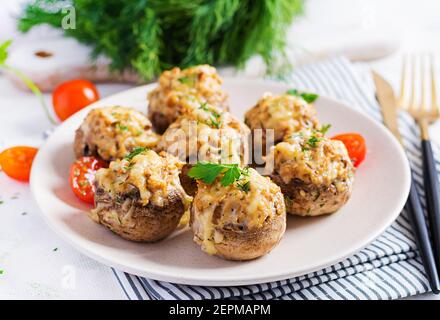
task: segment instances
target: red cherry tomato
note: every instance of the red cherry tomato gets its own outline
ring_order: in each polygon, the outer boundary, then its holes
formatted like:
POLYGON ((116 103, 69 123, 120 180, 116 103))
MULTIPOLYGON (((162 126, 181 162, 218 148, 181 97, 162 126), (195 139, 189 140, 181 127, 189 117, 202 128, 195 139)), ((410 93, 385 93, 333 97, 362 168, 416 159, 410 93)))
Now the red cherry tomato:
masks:
POLYGON ((38 150, 34 147, 22 146, 10 147, 12 148, 7 149, 0 153, 0 165, 3 171, 10 177, 14 179, 26 182, 29 181, 30 172, 33 160, 38 150))
POLYGON ((59 119, 63 121, 78 111, 99 99, 99 94, 94 84, 86 80, 77 79, 65 82, 58 86, 53 92, 52 99, 54 110, 59 119))
POLYGON ((81 157, 72 164, 70 170, 69 179, 69 183, 75 195, 81 200, 88 203, 93 204, 94 202, 94 194, 95 190, 94 185, 94 177, 97 170, 108 166, 105 162, 94 157, 81 157))
POLYGON ((366 145, 365 140, 360 134, 354 133, 347 133, 345 134, 341 134, 333 137, 332 139, 342 141, 346 147, 349 155, 353 162, 355 167, 358 167, 360 163, 364 160, 366 153, 366 145))

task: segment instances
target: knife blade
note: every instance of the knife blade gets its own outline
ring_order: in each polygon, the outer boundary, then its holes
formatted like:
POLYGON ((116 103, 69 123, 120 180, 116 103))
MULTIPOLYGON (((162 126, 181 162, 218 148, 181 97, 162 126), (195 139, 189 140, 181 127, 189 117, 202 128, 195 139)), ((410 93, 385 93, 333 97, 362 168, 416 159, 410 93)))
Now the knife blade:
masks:
POLYGON ((383 77, 376 73, 377 72, 372 71, 374 81, 376 89, 376 96, 379 103, 381 107, 384 123, 386 126, 393 134, 402 145, 402 139, 400 133, 398 129, 398 112, 396 107, 397 101, 394 94, 393 90, 391 86, 383 77))

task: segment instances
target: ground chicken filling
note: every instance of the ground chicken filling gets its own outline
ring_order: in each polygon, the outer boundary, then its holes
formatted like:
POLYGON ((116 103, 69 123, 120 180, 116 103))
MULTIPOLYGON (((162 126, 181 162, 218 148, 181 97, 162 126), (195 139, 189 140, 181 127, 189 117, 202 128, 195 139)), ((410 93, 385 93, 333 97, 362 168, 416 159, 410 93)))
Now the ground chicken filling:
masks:
POLYGON ((249 110, 245 115, 245 123, 252 129, 274 129, 274 141, 281 141, 287 135, 301 130, 307 128, 318 129, 318 121, 316 117, 316 111, 313 105, 309 104, 300 97, 288 94, 274 95, 270 93, 266 93, 258 102, 256 106, 249 110))
POLYGON ((239 181, 234 184, 224 187, 217 181, 210 185, 199 183, 199 190, 193 202, 193 229, 195 232, 195 240, 201 244, 203 250, 211 254, 216 254, 215 243, 222 243, 223 237, 220 229, 235 229, 247 231, 261 228, 267 220, 272 218, 277 215, 285 214, 285 206, 283 196, 278 186, 273 183, 270 179, 262 176, 253 169, 249 169, 247 177, 242 178, 246 181, 239 181), (249 183, 247 191, 242 190, 236 183, 242 183, 249 183))
POLYGON ((148 98, 149 102, 149 116, 157 112, 165 115, 171 122, 180 115, 198 106, 194 103, 207 102, 215 106, 226 107, 227 94, 222 90, 222 81, 214 67, 207 65, 199 65, 182 70, 177 67, 167 71, 163 72, 159 79, 159 86, 149 94, 148 98))
POLYGON ((152 147, 156 146, 160 137, 151 130, 152 126, 149 120, 141 113, 130 108, 116 106, 114 107, 109 107, 94 109, 90 111, 80 128, 83 132, 87 144, 92 145, 96 145, 98 154, 104 159, 119 159, 124 157, 136 147, 152 147))
POLYGON ((311 130, 293 134, 283 142, 277 144, 271 151, 266 160, 266 173, 270 174, 274 171, 280 175, 284 183, 288 184, 294 179, 298 179, 306 183, 311 183, 320 186, 327 186, 334 184, 339 191, 345 191, 340 189, 347 188, 347 181, 353 179, 354 168, 343 143, 339 141, 328 139, 324 137, 318 132, 311 130))
POLYGON ((98 186, 102 188, 107 192, 114 196, 131 194, 134 191, 139 191, 141 205, 147 205, 151 203, 156 206, 162 207, 166 205, 171 194, 178 194, 184 202, 189 202, 191 197, 187 196, 180 183, 179 175, 180 171, 184 164, 173 156, 162 152, 158 154, 150 149, 130 159, 124 159, 111 162, 108 169, 99 169, 95 177, 98 186))
POLYGON ((191 112, 178 118, 164 133, 158 145, 158 149, 168 152, 178 157, 183 161, 194 163, 198 161, 204 161, 218 163, 233 163, 246 164, 248 153, 248 138, 250 131, 245 125, 236 119, 229 113, 206 103, 202 103, 195 109, 191 112))

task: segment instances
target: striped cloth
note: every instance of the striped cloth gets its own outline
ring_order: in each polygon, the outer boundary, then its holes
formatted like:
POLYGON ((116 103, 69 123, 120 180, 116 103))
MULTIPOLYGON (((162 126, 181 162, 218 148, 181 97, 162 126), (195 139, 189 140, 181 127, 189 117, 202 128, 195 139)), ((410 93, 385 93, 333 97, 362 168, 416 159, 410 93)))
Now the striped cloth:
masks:
MULTIPOLYGON (((220 298, 239 299, 396 299, 428 292, 429 286, 416 248, 407 214, 404 210, 395 222, 376 240, 358 253, 347 259, 328 268, 299 277, 268 283, 234 287, 207 287, 173 284, 144 278, 114 270, 117 280, 129 299, 215 299, 220 298)), ((370 72, 367 68, 354 67, 346 58, 335 58, 297 68, 290 77, 282 79, 294 87, 312 89, 324 95, 346 101, 351 105, 372 116, 378 121, 382 121, 380 110, 375 98, 375 91, 370 72)), ((415 173, 416 180, 420 193, 424 197, 422 182, 422 166, 417 127, 409 117, 401 116, 401 129, 415 173)))

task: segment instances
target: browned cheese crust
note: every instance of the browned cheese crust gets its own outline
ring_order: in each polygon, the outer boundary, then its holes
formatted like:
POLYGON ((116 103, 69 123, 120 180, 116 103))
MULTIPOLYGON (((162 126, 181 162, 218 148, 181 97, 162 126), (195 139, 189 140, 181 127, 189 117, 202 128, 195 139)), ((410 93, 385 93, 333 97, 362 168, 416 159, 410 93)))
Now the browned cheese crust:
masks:
POLYGON ((203 251, 230 260, 248 260, 257 258, 266 254, 278 244, 284 234, 286 226, 286 215, 283 197, 279 188, 267 178, 261 176, 254 169, 249 169, 248 181, 250 185, 249 191, 244 191, 235 184, 224 187, 218 180, 211 185, 199 182, 199 187, 192 206, 190 222, 194 235, 194 241, 200 245, 203 251))
POLYGON ((159 136, 152 131, 152 125, 145 115, 131 108, 121 107, 116 106, 114 107, 97 108, 90 111, 79 128, 76 130, 74 144, 74 151, 77 158, 83 156, 94 156, 106 161, 110 161, 122 158, 136 147, 143 147, 154 148, 159 140, 159 136))
POLYGON ((285 198, 287 212, 294 215, 307 216, 316 216, 335 212, 347 202, 351 195, 354 178, 354 168, 345 147, 342 142, 328 139, 317 133, 305 133, 295 134, 284 142, 278 143, 267 157, 266 172, 276 184, 280 186, 285 198), (309 143, 312 135, 319 139, 314 143, 309 143))
POLYGON ((253 134, 254 146, 263 146, 262 152, 265 156, 266 148, 266 143, 271 144, 275 144, 281 141, 289 134, 308 128, 317 129, 319 124, 316 115, 316 111, 313 105, 309 104, 300 97, 287 94, 277 95, 266 93, 257 103, 254 107, 247 111, 245 115, 245 122, 253 134), (269 140, 268 129, 273 129, 273 136, 269 140), (262 129, 261 135, 254 130, 262 129))
POLYGON ((180 184, 179 175, 183 164, 174 157, 165 153, 157 154, 151 149, 133 157, 130 161, 126 159, 111 162, 109 169, 100 169, 96 175, 95 209, 90 214, 91 218, 97 222, 102 224, 123 238, 135 241, 152 242, 165 238, 175 230, 181 218, 191 201, 191 197, 187 196, 180 184))
POLYGON ((148 116, 152 123, 157 133, 163 133, 168 127, 172 123, 181 115, 186 113, 197 107, 201 103, 206 102, 221 109, 228 110, 227 99, 227 95, 222 88, 222 81, 214 67, 207 65, 199 65, 182 70, 176 67, 170 70, 163 72, 158 81, 158 87, 149 93, 148 98, 149 102, 148 111, 148 116))

